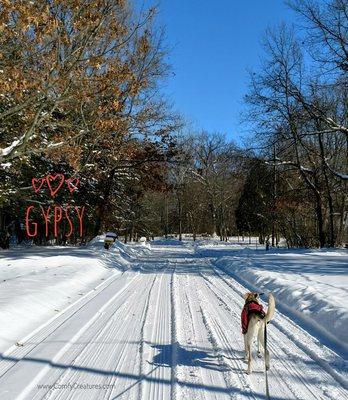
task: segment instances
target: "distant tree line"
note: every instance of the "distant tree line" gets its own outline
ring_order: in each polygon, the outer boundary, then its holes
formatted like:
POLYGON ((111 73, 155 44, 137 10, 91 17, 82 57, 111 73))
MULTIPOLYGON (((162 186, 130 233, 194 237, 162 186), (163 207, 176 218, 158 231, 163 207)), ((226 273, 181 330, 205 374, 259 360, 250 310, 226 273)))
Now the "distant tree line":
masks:
POLYGON ((142 200, 143 217, 141 221, 148 226, 150 230, 156 234, 167 235, 176 234, 181 241, 183 233, 191 233, 194 239, 199 235, 219 236, 221 240, 225 240, 236 231, 235 211, 243 182, 242 169, 244 154, 233 142, 227 141, 224 135, 202 132, 182 137, 176 144, 176 154, 167 166, 165 184, 161 191, 147 192, 142 200))

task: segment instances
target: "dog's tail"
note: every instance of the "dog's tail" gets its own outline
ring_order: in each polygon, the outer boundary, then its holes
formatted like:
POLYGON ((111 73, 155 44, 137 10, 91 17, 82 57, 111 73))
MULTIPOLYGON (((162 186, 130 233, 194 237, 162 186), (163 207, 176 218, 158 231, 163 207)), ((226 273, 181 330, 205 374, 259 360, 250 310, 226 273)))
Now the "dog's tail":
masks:
POLYGON ((270 293, 269 296, 268 303, 268 307, 267 312, 265 316, 266 323, 267 323, 273 318, 275 311, 275 301, 274 297, 272 293, 270 293))

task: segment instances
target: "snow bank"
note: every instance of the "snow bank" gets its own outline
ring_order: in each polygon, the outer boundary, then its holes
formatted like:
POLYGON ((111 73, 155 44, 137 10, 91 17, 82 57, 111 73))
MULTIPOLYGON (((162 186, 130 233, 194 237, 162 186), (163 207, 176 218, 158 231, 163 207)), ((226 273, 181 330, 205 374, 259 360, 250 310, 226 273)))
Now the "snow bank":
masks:
POLYGON ((159 237, 155 237, 154 243, 155 245, 172 246, 184 246, 184 242, 188 240, 186 239, 182 241, 181 241, 177 238, 171 238, 159 237))
POLYGON ((256 251, 244 250, 239 252, 235 252, 233 256, 224 256, 217 260, 216 264, 251 287, 261 291, 270 291, 274 293, 277 301, 294 315, 299 317, 317 332, 327 337, 329 341, 348 354, 347 328, 348 324, 348 300, 347 296, 348 280, 348 251, 288 250, 256 251))
POLYGON ((118 268, 122 270, 129 269, 131 261, 138 257, 149 253, 151 248, 140 243, 135 243, 125 244, 118 240, 117 240, 110 246, 109 250, 104 249, 104 243, 105 235, 99 235, 93 239, 88 243, 86 247, 95 252, 99 256, 110 266, 118 268))

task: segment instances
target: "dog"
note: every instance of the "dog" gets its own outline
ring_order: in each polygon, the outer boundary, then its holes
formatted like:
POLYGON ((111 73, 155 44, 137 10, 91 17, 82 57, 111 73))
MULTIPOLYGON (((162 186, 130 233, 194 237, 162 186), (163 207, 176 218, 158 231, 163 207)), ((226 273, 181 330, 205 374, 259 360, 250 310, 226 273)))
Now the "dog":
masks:
MULTIPOLYGON (((275 311, 275 301, 274 296, 270 293, 269 295, 267 312, 264 311, 259 299, 261 294, 250 292, 244 295, 245 303, 241 316, 242 324, 242 332, 244 337, 245 353, 245 359, 248 363, 247 374, 251 374, 252 370, 252 363, 253 361, 251 347, 256 334, 257 336, 257 352, 258 358, 262 356, 260 351, 261 347, 265 350, 264 335, 265 326, 272 318, 275 311)), ((266 369, 268 370, 270 367, 269 353, 267 349, 264 353, 266 369)))

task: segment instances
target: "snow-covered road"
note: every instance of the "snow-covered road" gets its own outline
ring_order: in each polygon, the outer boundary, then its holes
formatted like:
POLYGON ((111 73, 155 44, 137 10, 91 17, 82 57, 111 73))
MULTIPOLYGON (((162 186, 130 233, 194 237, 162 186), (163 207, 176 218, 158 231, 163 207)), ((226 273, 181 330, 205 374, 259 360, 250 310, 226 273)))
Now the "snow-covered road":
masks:
MULTIPOLYGON (((242 295, 247 289, 215 265, 214 259, 195 253, 193 247, 156 245, 150 252, 132 261, 132 268, 122 273, 112 274, 93 289, 27 337, 22 346, 14 347, 2 354, 0 365, 0 399, 84 399, 190 400, 197 399, 265 399, 265 381, 262 360, 256 360, 253 375, 245 375, 246 365, 243 360, 243 341, 240 325, 240 312, 243 305, 242 295)), ((271 367, 269 378, 271 399, 348 399, 347 383, 344 360, 313 337, 285 315, 278 312, 269 327, 269 347, 271 354, 271 367)))

